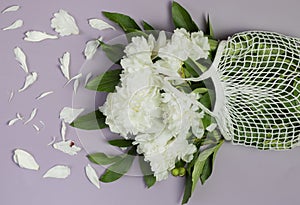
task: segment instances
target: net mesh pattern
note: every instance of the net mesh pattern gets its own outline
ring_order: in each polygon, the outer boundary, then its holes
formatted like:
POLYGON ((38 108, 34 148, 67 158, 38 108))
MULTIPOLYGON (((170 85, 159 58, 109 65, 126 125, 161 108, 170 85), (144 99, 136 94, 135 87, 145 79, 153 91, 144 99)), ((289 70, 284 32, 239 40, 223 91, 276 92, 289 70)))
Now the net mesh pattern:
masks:
POLYGON ((294 38, 271 32, 260 32, 252 31, 248 32, 238 33, 231 37, 226 43, 217 67, 217 71, 223 88, 224 98, 222 109, 218 111, 219 121, 219 125, 222 132, 231 139, 233 143, 263 149, 271 149, 276 150, 289 149, 299 144, 300 128, 300 39, 294 38))

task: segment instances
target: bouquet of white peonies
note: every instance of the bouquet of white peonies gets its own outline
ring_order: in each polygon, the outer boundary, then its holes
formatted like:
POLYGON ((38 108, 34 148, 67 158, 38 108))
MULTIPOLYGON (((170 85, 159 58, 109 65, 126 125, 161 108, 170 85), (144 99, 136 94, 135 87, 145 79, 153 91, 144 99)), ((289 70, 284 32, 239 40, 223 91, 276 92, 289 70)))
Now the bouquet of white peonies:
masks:
POLYGON ((110 165, 99 179, 103 182, 113 182, 128 172, 135 157, 138 157, 146 185, 150 187, 157 181, 167 179, 170 173, 175 176, 185 176, 186 182, 182 203, 187 203, 199 180, 204 184, 211 174, 217 152, 225 139, 230 140, 234 143, 265 149, 289 149, 298 145, 300 130, 300 90, 298 66, 300 62, 299 47, 300 43, 298 39, 270 32, 259 32, 255 31, 239 33, 224 41, 214 39, 213 30, 208 17, 206 32, 201 31, 186 10, 174 1, 172 7, 172 17, 176 29, 171 33, 156 30, 149 24, 143 21, 143 30, 131 17, 118 13, 102 12, 106 17, 120 26, 127 35, 128 45, 118 44, 110 45, 98 39, 96 44, 118 68, 106 72, 96 77, 87 84, 86 88, 108 93, 105 103, 96 111, 77 118, 71 125, 78 128, 88 130, 109 128, 111 132, 119 134, 122 138, 108 141, 111 145, 122 148, 125 153, 117 156, 110 156, 100 152, 88 155, 89 160, 100 165, 110 165))

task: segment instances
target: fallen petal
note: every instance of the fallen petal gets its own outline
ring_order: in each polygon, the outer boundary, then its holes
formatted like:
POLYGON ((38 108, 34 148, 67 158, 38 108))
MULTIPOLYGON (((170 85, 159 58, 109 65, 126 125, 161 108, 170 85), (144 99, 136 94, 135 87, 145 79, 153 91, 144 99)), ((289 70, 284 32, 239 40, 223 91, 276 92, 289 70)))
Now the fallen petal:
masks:
POLYGON ((51 142, 47 144, 49 146, 53 144, 55 142, 56 138, 55 136, 53 137, 51 142))
POLYGON ((80 150, 81 152, 81 148, 76 146, 73 141, 69 140, 67 141, 61 141, 53 144, 53 146, 54 148, 63 152, 72 156, 77 154, 80 150))
POLYGON ((83 108, 79 109, 76 109, 68 107, 65 107, 61 110, 60 115, 60 119, 67 123, 72 123, 84 110, 83 108))
POLYGON ((115 28, 111 25, 104 21, 100 19, 90 19, 89 21, 89 25, 93 28, 100 30, 111 29, 115 30, 115 28))
POLYGON ((69 52, 65 52, 61 58, 59 58, 60 63, 60 67, 61 71, 66 79, 69 80, 70 80, 69 70, 70 58, 70 54, 69 52))
POLYGON ((94 55, 96 53, 97 49, 100 45, 100 42, 97 40, 90 40, 92 41, 88 41, 86 44, 85 51, 84 49, 84 54, 87 60, 91 59, 94 55))
POLYGON ((67 128, 65 123, 63 120, 61 123, 61 133, 62 141, 66 141, 66 132, 67 128))
POLYGON ((40 131, 40 129, 37 125, 33 124, 34 129, 38 132, 40 131))
POLYGON ((70 174, 71 171, 69 167, 62 165, 57 165, 53 167, 48 170, 43 176, 43 178, 56 178, 63 179, 67 178, 70 174))
POLYGON ((27 73, 29 72, 28 69, 26 61, 26 56, 24 52, 23 52, 21 48, 17 47, 15 48, 14 49, 15 59, 18 61, 22 69, 27 73))
POLYGON ((47 91, 49 92, 45 92, 41 93, 38 97, 35 98, 38 100, 39 100, 53 93, 53 91, 47 91))
POLYGON ((13 119, 9 121, 8 121, 7 125, 8 123, 8 126, 12 126, 13 125, 18 121, 21 120, 19 118, 15 118, 13 119))
POLYGON ((72 81, 78 79, 82 77, 82 73, 80 73, 70 79, 65 85, 66 86, 67 85, 72 81))
POLYGON ((13 98, 14 94, 14 93, 13 89, 10 94, 10 96, 8 100, 8 102, 11 102, 13 98))
POLYGON ((26 36, 24 38, 25 41, 36 42, 42 41, 48 39, 55 39, 59 38, 55 35, 48 34, 44 32, 38 31, 29 31, 25 33, 26 36))
POLYGON ((77 26, 74 18, 64 10, 62 9, 61 9, 56 13, 55 13, 53 18, 51 20, 51 27, 61 36, 67 36, 73 34, 79 34, 79 30, 77 26))
POLYGON ((37 80, 38 76, 39 75, 35 72, 34 72, 30 73, 30 74, 26 76, 26 79, 24 84, 22 88, 17 91, 20 92, 21 92, 25 90, 30 86, 37 80))
POLYGON ((87 74, 85 80, 84 86, 86 86, 92 76, 92 73, 91 72, 87 74))
POLYGON ((14 162, 20 166, 22 168, 33 170, 39 170, 39 166, 32 155, 29 153, 21 149, 17 149, 13 151, 15 152, 14 153, 13 158, 14 162))
POLYGON ((20 6, 16 5, 12 5, 14 6, 10 6, 5 9, 0 13, 3 13, 4 15, 4 13, 16 11, 20 9, 20 6))
POLYGON ((19 28, 23 26, 23 20, 19 20, 21 19, 17 20, 9 26, 2 29, 3 31, 7 30, 11 30, 19 28))
POLYGON ((80 84, 79 79, 76 79, 74 82, 73 86, 73 90, 74 94, 76 94, 79 86, 80 84))
POLYGON ((97 175, 96 171, 95 170, 89 163, 85 168, 86 175, 90 182, 95 185, 98 189, 100 189, 99 178, 97 175))
POLYGON ((31 121, 33 120, 37 113, 37 108, 34 108, 30 115, 29 119, 25 122, 24 121, 24 125, 25 125, 31 121))

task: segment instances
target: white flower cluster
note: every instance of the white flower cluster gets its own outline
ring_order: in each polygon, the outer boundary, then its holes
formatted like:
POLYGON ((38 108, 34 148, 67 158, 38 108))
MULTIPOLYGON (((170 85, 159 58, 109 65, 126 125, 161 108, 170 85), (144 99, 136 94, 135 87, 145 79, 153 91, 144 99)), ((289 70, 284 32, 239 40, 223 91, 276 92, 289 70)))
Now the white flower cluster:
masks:
POLYGON ((106 116, 106 124, 108 124, 112 132, 118 133, 125 138, 134 139, 134 144, 138 146, 137 153, 145 155, 145 160, 150 162, 150 166, 157 180, 158 181, 166 179, 178 160, 191 161, 196 150, 196 146, 189 142, 189 137, 192 135, 201 138, 204 132, 201 121, 203 113, 199 107, 194 104, 191 98, 197 98, 193 94, 180 92, 187 97, 182 98, 167 87, 166 83, 172 84, 166 81, 165 77, 180 77, 179 73, 184 61, 189 58, 195 60, 202 58, 207 58, 210 48, 207 37, 204 37, 203 32, 188 33, 185 29, 176 29, 171 39, 167 39, 165 32, 160 32, 157 40, 150 34, 147 40, 145 37, 133 37, 131 43, 126 47, 124 51, 126 55, 121 61, 121 65, 124 69, 121 75, 121 84, 116 87, 116 92, 109 94, 104 105, 99 108, 102 113, 106 116))

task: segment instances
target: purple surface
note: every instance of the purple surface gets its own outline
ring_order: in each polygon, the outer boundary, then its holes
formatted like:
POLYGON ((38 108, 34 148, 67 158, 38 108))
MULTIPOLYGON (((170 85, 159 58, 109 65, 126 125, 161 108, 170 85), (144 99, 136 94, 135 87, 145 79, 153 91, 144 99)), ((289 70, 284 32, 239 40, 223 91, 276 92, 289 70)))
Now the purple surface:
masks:
MULTIPOLYGON (((170 0, 115 0, 63 1, 59 0, 45 1, 37 1, 29 0, 25 1, 1 0, 0 5, 1 11, 8 6, 17 4, 23 7, 17 12, 0 14, 0 28, 6 27, 19 18, 24 20, 24 26, 16 30, 6 31, 0 31, 1 46, 0 105, 0 128, 1 132, 0 155, 1 168, 0 175, 0 204, 7 204, 11 205, 22 204, 38 205, 67 204, 81 205, 86 204, 163 204, 170 205, 179 204, 183 187, 183 179, 171 177, 167 180, 159 183, 149 190, 145 188, 141 177, 125 177, 116 182, 109 184, 101 184, 101 190, 97 190, 86 178, 83 167, 89 162, 85 157, 87 151, 82 151, 76 156, 72 157, 58 151, 47 145, 51 140, 52 135, 59 139, 59 130, 60 122, 58 118, 59 113, 63 106, 72 106, 72 86, 63 87, 65 80, 58 68, 58 59, 66 51, 71 52, 71 75, 74 76, 80 69, 85 60, 82 54, 86 41, 101 35, 108 41, 119 32, 105 31, 98 31, 89 27, 86 19, 98 17, 102 19, 101 10, 122 12, 130 15, 138 20, 143 19, 160 29, 165 28, 170 28, 170 0), (80 29, 80 35, 65 37, 55 40, 49 40, 38 43, 32 43, 23 41, 24 32, 30 30, 40 30, 54 34, 50 26, 50 19, 61 7, 74 16, 80 29), (11 89, 16 91, 21 87, 25 78, 25 74, 14 59, 13 48, 17 46, 21 47, 27 55, 29 70, 39 72, 39 80, 29 89, 24 92, 16 94, 11 103, 7 103, 11 89), (32 153, 42 168, 38 172, 21 169, 14 164, 11 158, 14 148, 22 148, 32 153), (25 126, 19 122, 10 128, 6 124, 8 120, 14 118, 16 112, 20 112, 27 118, 33 108, 38 108, 38 114, 33 123, 39 124, 39 120, 46 122, 46 126, 38 135, 30 123, 25 126), (55 164, 65 164, 71 166, 72 175, 65 180, 51 179, 43 179, 42 175, 55 164), (55 93, 39 101, 34 99, 41 93, 52 89, 55 93)), ((213 176, 209 179, 205 186, 197 186, 189 205, 202 204, 206 205, 225 204, 239 205, 266 204, 278 205, 287 204, 291 205, 300 203, 298 192, 300 185, 299 171, 300 172, 299 148, 282 152, 261 151, 240 146, 234 146, 226 142, 220 150, 215 164, 213 176)), ((296 1, 264 1, 254 0, 250 1, 230 0, 222 2, 214 0, 207 1, 191 0, 186 1, 180 0, 181 4, 187 8, 197 22, 202 22, 204 14, 210 13, 217 37, 225 37, 235 32, 252 29, 261 30, 270 30, 300 37, 300 29, 299 25, 300 14, 298 10, 300 3, 296 1)), ((75 140, 76 143, 80 143, 74 130, 68 129, 67 138, 75 140)), ((98 175, 105 170, 101 167, 97 167, 98 175)))

